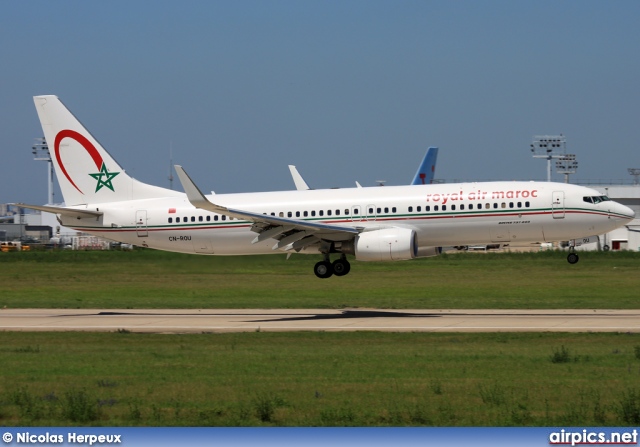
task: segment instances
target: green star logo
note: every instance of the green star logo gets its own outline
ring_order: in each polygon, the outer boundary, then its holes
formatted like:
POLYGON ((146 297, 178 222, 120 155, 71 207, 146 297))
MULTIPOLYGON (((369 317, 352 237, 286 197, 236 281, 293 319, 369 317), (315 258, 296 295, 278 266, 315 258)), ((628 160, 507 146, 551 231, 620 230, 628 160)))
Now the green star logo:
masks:
POLYGON ((97 180, 97 183, 95 192, 98 192, 102 187, 106 187, 112 191, 114 190, 112 183, 113 178, 121 172, 108 172, 107 168, 103 162, 99 173, 88 174, 92 177, 97 180))

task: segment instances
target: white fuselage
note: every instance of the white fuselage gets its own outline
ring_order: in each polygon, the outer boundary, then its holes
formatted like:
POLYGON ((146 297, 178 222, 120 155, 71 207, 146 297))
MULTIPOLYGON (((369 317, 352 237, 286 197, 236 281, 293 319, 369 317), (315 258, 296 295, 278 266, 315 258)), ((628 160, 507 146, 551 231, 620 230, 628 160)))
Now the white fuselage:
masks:
MULTIPOLYGON (((231 194, 207 196, 221 206, 297 220, 363 228, 367 231, 395 227, 410 228, 416 232, 419 247, 427 247, 491 243, 528 243, 567 240, 606 233, 632 219, 634 214, 629 208, 609 200, 591 204, 585 197, 600 196, 596 190, 569 184, 538 182, 489 182, 450 184, 231 194)), ((102 212, 99 218, 73 218, 62 216, 62 223, 78 230, 117 241, 169 251, 218 255, 241 255, 279 253, 274 247, 275 240, 269 239, 252 244, 257 232, 251 231, 253 223, 194 208, 185 196, 103 203, 76 208, 102 212)), ((303 252, 319 252, 308 246, 303 252)))

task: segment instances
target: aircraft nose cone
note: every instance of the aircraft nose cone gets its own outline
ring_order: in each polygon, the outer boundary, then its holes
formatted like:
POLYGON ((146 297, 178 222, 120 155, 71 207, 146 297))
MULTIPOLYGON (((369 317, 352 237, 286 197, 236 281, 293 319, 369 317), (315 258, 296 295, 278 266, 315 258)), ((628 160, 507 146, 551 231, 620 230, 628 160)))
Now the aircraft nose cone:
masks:
POLYGON ((635 211, 630 208, 626 206, 621 204, 617 204, 617 208, 616 211, 621 215, 621 219, 629 221, 633 220, 635 217, 635 211))

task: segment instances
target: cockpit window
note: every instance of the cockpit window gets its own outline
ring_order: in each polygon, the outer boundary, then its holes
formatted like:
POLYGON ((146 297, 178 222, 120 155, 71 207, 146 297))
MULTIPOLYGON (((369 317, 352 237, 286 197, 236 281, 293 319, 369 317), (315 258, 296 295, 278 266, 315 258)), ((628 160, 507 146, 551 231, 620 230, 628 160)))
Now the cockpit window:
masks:
POLYGON ((583 197, 583 201, 590 203, 596 204, 607 201, 611 201, 610 200, 607 196, 603 195, 604 196, 585 196, 583 197))

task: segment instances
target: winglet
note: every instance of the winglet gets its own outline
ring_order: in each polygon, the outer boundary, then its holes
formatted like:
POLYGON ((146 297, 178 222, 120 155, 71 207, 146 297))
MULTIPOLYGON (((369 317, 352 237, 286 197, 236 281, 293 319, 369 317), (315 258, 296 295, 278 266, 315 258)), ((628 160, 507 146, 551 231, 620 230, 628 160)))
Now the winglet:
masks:
POLYGON ((175 165, 175 169, 181 183, 189 201, 194 207, 211 211, 217 213, 225 214, 229 211, 227 208, 214 204, 208 200, 182 167, 179 165, 175 165))
POLYGON ((294 165, 288 165, 290 171, 297 190, 309 190, 310 188, 303 178, 299 173, 294 165))

